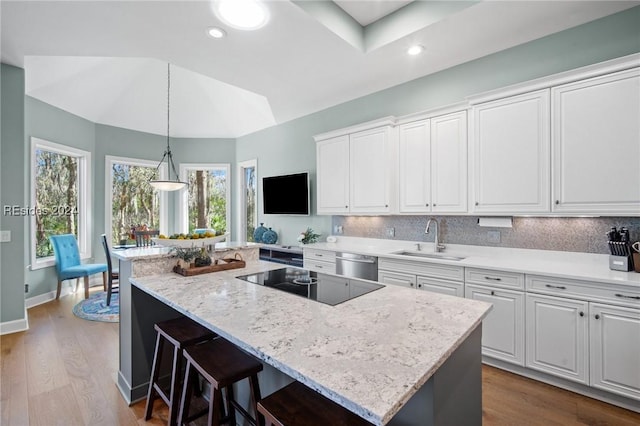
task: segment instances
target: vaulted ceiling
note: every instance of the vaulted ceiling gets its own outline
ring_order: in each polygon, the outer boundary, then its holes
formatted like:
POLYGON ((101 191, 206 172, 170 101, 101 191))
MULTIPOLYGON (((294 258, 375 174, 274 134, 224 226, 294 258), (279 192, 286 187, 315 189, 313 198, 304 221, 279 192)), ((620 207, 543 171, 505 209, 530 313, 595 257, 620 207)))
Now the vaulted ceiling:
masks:
POLYGON ((167 98, 167 63, 171 63, 171 135, 185 137, 237 137, 502 50, 639 5, 639 1, 428 1, 380 0, 264 1, 270 12, 270 21, 258 31, 243 31, 224 26, 212 11, 211 2, 199 1, 1 1, 1 62, 25 68, 26 94, 95 122, 152 133, 166 134, 167 98), (228 35, 216 40, 207 35, 208 27, 221 26, 228 35), (405 49, 414 44, 422 44, 426 50, 419 56, 408 56, 405 49))

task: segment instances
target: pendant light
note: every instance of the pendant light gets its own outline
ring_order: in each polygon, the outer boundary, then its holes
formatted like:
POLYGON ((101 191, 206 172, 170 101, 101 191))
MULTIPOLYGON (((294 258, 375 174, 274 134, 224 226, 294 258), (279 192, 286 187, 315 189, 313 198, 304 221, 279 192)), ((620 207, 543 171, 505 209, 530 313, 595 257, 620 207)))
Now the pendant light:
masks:
POLYGON ((186 182, 180 181, 174 163, 170 146, 170 139, 169 135, 170 125, 170 65, 168 62, 167 67, 167 146, 162 158, 156 169, 156 173, 166 158, 169 166, 170 166, 168 173, 168 180, 150 180, 149 183, 152 187, 160 191, 175 191, 184 188, 188 185, 186 182), (171 180, 171 172, 172 170, 175 176, 175 180, 171 180))

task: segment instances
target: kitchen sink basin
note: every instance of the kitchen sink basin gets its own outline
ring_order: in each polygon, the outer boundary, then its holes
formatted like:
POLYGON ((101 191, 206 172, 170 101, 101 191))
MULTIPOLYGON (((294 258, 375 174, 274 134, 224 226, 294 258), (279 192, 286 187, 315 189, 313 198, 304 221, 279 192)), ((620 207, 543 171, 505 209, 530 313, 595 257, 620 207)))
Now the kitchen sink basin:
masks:
POLYGON ((392 254, 405 256, 426 258, 446 260, 459 261, 465 259, 465 257, 436 253, 429 253, 417 251, 410 251, 403 250, 390 253, 392 254))

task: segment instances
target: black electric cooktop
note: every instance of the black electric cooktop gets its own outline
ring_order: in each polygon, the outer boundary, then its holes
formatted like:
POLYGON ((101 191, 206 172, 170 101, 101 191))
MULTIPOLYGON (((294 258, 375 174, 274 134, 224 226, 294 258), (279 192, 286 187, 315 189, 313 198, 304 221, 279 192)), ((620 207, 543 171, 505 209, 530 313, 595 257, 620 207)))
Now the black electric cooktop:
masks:
POLYGON ((319 302, 331 305, 335 305, 378 289, 384 286, 375 283, 344 278, 343 280, 319 280, 317 272, 294 268, 283 268, 279 269, 235 277, 251 283, 257 284, 305 297, 319 302), (351 286, 346 285, 347 282, 352 282, 351 286), (357 285, 352 283, 357 281, 357 285))

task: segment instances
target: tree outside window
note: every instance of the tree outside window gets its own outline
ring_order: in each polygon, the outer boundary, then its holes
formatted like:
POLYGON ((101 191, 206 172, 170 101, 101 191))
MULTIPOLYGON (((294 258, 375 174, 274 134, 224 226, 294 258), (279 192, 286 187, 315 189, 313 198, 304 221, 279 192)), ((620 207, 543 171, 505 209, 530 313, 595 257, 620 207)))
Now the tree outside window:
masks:
POLYGON ((197 229, 214 229, 219 233, 224 233, 227 229, 227 170, 222 168, 214 168, 203 170, 187 170, 188 194, 188 229, 189 233, 193 232, 197 229))
POLYGON ((87 214, 88 208, 88 169, 90 162, 90 153, 70 147, 32 137, 32 207, 28 213, 31 217, 32 237, 32 266, 36 268, 51 265, 54 252, 49 239, 50 235, 72 234, 76 237, 82 257, 88 257, 90 250, 88 244, 89 235, 87 231, 89 218, 87 214))

